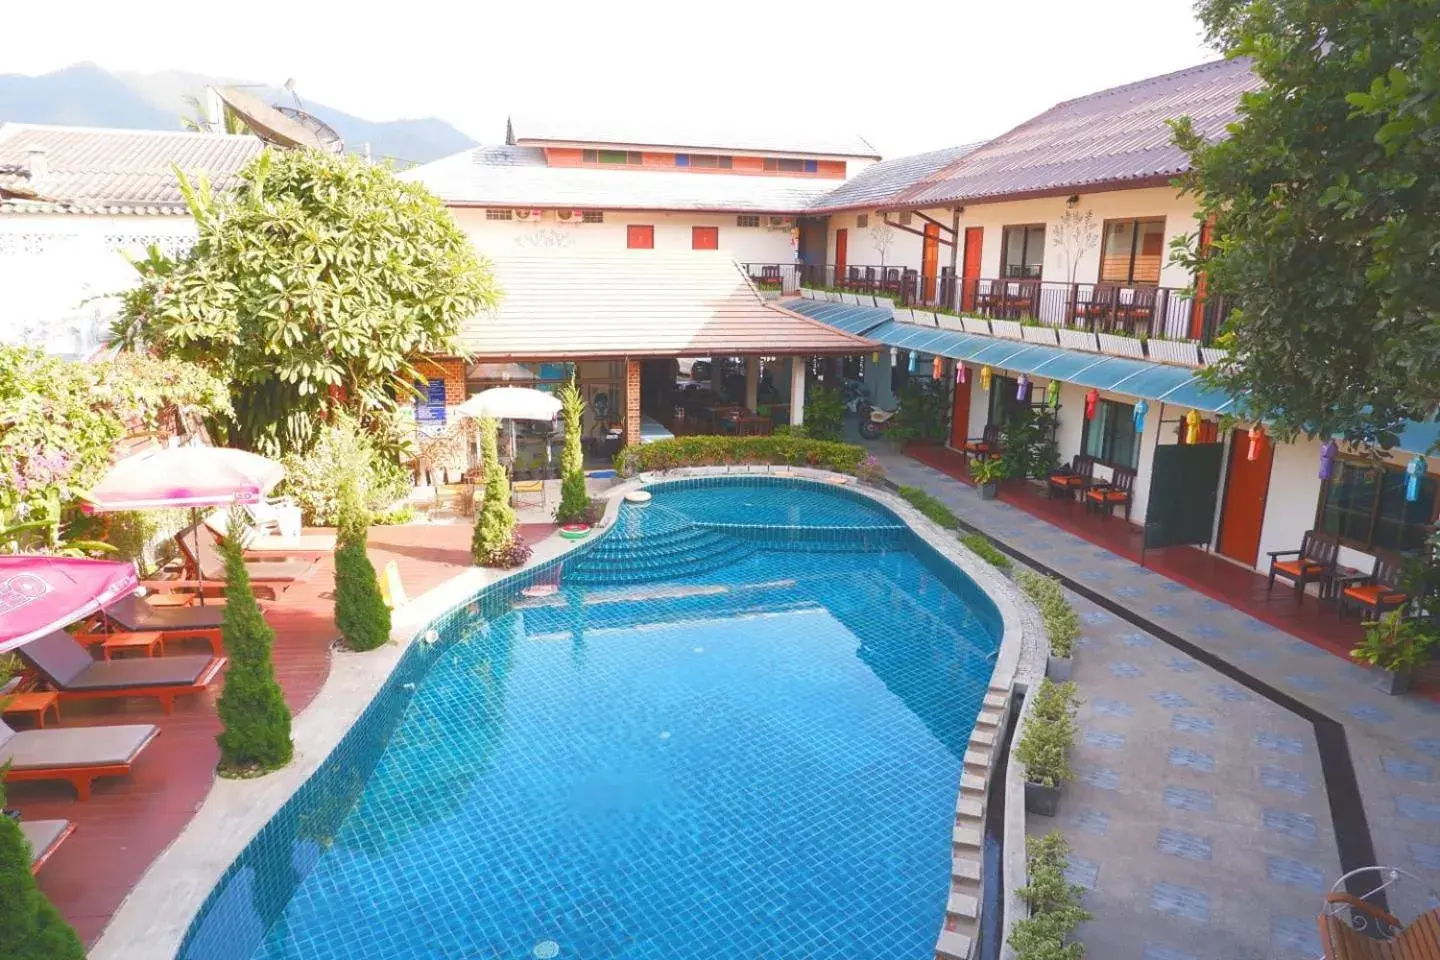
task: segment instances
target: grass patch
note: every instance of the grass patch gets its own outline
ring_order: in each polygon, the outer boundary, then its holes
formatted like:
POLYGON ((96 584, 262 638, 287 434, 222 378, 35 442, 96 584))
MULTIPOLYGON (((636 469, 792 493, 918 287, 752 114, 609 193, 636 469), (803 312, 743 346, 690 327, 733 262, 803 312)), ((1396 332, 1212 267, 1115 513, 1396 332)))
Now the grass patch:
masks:
POLYGON ((932 521, 949 530, 959 530, 960 521, 950 508, 937 498, 919 488, 910 486, 900 486, 898 490, 899 495, 932 521))
POLYGON ((989 539, 982 534, 977 532, 960 535, 960 542, 983 560, 996 568, 1008 573, 1013 567, 1011 559, 997 548, 989 539))

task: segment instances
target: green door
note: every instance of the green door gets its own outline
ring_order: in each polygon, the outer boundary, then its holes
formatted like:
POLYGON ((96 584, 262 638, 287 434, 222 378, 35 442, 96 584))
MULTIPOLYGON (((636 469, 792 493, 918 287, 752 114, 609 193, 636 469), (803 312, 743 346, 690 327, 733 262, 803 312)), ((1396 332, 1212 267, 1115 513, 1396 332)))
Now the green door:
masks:
POLYGON ((1213 532, 1223 454, 1223 444, 1158 445, 1154 455, 1145 525, 1145 548, 1153 548, 1178 545, 1208 545, 1213 532))

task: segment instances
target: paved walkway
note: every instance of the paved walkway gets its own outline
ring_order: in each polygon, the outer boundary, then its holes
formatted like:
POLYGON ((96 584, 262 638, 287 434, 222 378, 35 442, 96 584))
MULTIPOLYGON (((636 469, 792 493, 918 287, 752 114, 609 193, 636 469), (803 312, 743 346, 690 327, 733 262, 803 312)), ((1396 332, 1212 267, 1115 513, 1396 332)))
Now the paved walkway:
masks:
MULTIPOLYGON (((1125 620, 1072 594, 1086 628, 1074 669, 1083 703, 1074 761, 1081 778, 1066 789, 1059 818, 1030 818, 1032 833, 1059 827, 1075 848, 1072 878, 1088 887, 1087 906, 1097 918, 1080 932, 1092 956, 1115 960, 1234 960, 1317 957, 1320 953, 1314 920, 1323 894, 1341 870, 1313 725, 1125 620)), ((980 500, 974 490, 906 456, 875 447, 892 481, 925 489, 948 504, 965 522, 1344 725, 1378 862, 1406 867, 1440 890, 1440 704, 1417 697, 1391 698, 1374 689, 1365 670, 1001 502, 980 500)), ((1411 887, 1391 899, 1391 908, 1406 919, 1430 904, 1431 892, 1411 887)))

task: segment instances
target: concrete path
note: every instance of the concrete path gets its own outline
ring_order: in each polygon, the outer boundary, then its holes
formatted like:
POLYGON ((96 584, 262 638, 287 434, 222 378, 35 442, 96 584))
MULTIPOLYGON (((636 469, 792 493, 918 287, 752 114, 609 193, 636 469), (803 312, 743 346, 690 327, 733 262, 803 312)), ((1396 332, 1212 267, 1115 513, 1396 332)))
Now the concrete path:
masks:
MULTIPOLYGON (((1318 957, 1320 952, 1314 917, 1341 868, 1313 725, 1103 608, 1071 594, 1086 627, 1074 670, 1083 703, 1074 761, 1081 778, 1067 788, 1057 819, 1031 818, 1032 833, 1061 828, 1075 849, 1072 879, 1088 887, 1087 906, 1097 918, 1080 932, 1091 956, 1115 960, 1178 960, 1318 957)), ((1365 670, 1003 503, 981 500, 973 489, 912 459, 877 446, 875 451, 893 482, 924 488, 950 506, 965 522, 1343 725, 1378 861, 1413 871, 1431 888, 1440 889, 1440 705, 1418 697, 1392 698, 1374 689, 1365 670)), ((1412 884, 1390 899, 1391 908, 1405 920, 1439 901, 1432 890, 1412 884)))

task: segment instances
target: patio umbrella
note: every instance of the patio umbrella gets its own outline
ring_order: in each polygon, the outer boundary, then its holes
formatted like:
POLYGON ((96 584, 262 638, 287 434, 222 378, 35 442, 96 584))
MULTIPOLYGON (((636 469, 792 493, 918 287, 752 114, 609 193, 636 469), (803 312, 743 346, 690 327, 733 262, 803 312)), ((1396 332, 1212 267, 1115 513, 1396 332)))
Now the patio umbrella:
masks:
MULTIPOLYGON (((154 509, 190 508, 194 522, 197 560, 199 556, 199 510, 205 507, 258 503, 284 477, 284 467, 276 461, 241 450, 203 446, 186 446, 147 451, 127 458, 114 465, 83 499, 82 508, 91 513, 154 509)), ((196 576, 201 585, 200 600, 204 604, 203 571, 197 563, 196 576)))
POLYGON ((38 555, 0 555, 0 653, 6 652, 92 614, 104 606, 133 592, 140 585, 134 563, 38 555))
MULTIPOLYGON (((515 420, 551 421, 555 418, 561 407, 560 401, 550 394, 535 389, 514 387, 500 387, 486 390, 470 398, 456 408, 459 415, 477 418, 506 419, 510 421, 510 447, 512 454, 515 449, 515 420)), ((548 461, 549 449, 547 444, 546 451, 548 461)))

